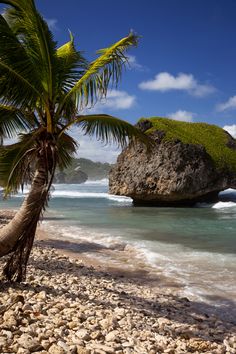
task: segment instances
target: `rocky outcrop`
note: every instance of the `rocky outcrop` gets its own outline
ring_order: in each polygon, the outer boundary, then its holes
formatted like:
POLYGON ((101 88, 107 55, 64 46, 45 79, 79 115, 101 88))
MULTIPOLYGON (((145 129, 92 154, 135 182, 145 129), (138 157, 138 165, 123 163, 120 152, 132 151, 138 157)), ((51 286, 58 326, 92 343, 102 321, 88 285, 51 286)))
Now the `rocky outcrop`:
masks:
POLYGON ((85 182, 89 179, 90 180, 96 180, 107 179, 111 166, 109 163, 104 163, 92 161, 88 159, 82 158, 73 158, 70 165, 62 171, 57 169, 55 174, 54 183, 71 183, 80 184, 85 182))
MULTIPOLYGON (((223 167, 219 168, 204 146, 199 144, 194 144, 184 143, 178 139, 165 140, 166 132, 158 130, 150 132, 150 136, 155 142, 154 146, 148 154, 146 148, 140 143, 135 146, 130 146, 123 151, 118 157, 116 165, 112 168, 109 178, 109 192, 116 195, 122 195, 132 197, 135 204, 165 206, 192 205, 200 201, 208 202, 217 200, 219 191, 229 188, 236 188, 236 172, 231 167, 224 163, 223 167)), ((235 151, 235 163, 236 161, 236 147, 235 140, 228 133, 224 132, 227 137, 227 147, 235 151)), ((139 126, 142 131, 149 131, 152 126, 151 122, 148 120, 142 122, 139 126)))
POLYGON ((79 169, 80 170, 77 170, 75 169, 66 174, 65 172, 61 171, 56 174, 54 180, 55 183, 66 183, 79 184, 84 183, 86 182, 88 178, 87 174, 79 169))

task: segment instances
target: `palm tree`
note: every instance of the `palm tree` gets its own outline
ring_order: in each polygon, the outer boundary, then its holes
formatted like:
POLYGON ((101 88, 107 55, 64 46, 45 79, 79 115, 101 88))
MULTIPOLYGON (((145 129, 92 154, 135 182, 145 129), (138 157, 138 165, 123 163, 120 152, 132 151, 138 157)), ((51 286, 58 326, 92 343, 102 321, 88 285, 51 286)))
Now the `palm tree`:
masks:
POLYGON ((27 262, 31 251, 38 221, 47 204, 48 198, 56 167, 62 169, 68 166, 77 147, 76 142, 68 133, 72 125, 78 126, 84 134, 94 135, 105 143, 115 143, 122 147, 129 141, 137 138, 146 142, 146 138, 130 124, 117 118, 102 114, 82 115, 83 110, 94 105, 96 101, 106 96, 108 88, 119 83, 123 67, 127 62, 126 51, 132 46, 137 45, 137 36, 132 33, 109 47, 98 51, 99 56, 92 62, 87 62, 81 53, 75 49, 73 37, 70 33, 70 40, 58 49, 47 24, 35 7, 34 0, 5 0, 0 3, 8 5, 4 13, 0 17, 0 139, 18 136, 18 142, 9 146, 1 146, 0 159, 0 180, 4 181, 6 197, 15 192, 26 183, 32 184, 30 190, 21 207, 11 222, 0 231, 0 257, 10 255, 2 273, 8 280, 21 281, 25 279, 27 262))

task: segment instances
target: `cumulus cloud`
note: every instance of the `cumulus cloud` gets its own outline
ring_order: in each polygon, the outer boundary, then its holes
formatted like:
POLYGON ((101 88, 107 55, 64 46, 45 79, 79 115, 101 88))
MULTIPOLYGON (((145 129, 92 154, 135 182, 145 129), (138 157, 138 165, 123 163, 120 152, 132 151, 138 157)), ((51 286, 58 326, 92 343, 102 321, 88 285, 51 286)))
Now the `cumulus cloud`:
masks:
POLYGON ((54 18, 48 19, 49 18, 45 18, 46 21, 48 25, 50 30, 53 31, 51 30, 55 30, 59 27, 57 27, 58 20, 54 18))
POLYGON ((128 109, 134 106, 135 102, 136 99, 134 95, 129 95, 127 92, 123 91, 116 90, 112 90, 107 93, 107 97, 105 101, 100 103, 102 105, 108 107, 106 108, 110 108, 118 110, 128 109))
POLYGON ((222 112, 226 110, 229 110, 236 109, 236 95, 231 97, 225 102, 217 105, 217 111, 222 112))
POLYGON ((188 122, 192 122, 195 115, 194 113, 183 110, 179 110, 177 111, 169 114, 168 117, 175 120, 188 122))
POLYGON ((147 69, 146 67, 142 65, 137 61, 136 56, 132 55, 127 55, 130 69, 133 69, 139 71, 146 71, 147 69))
POLYGON ((227 131, 229 134, 235 138, 236 138, 236 124, 232 124, 234 125, 227 125, 222 128, 227 131))
POLYGON ((192 74, 179 73, 177 76, 175 76, 167 72, 162 72, 157 74, 153 80, 144 81, 139 84, 139 88, 145 90, 165 92, 173 90, 185 91, 194 96, 203 97, 214 92, 215 88, 208 84, 199 84, 192 74))
POLYGON ((97 113, 105 113, 106 111, 119 110, 124 110, 132 108, 135 105, 136 101, 136 97, 133 95, 128 94, 126 91, 113 90, 109 90, 107 93, 107 97, 104 99, 96 103, 97 104, 93 107, 85 110, 84 113, 88 114, 97 113))

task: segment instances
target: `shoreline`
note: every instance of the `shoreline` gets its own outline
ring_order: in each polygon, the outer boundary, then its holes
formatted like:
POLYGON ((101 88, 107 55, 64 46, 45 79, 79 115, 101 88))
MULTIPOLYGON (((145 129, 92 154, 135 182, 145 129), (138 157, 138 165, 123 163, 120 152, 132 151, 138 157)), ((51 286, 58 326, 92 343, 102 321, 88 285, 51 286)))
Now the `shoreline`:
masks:
MULTIPOLYGON (((234 298, 230 297, 222 297, 216 293, 200 296, 198 292, 189 291, 188 285, 179 276, 175 278, 174 274, 170 274, 163 269, 163 264, 160 268, 157 263, 153 264, 148 262, 145 256, 134 246, 125 242, 116 242, 105 246, 103 241, 101 244, 94 239, 84 238, 74 238, 72 234, 64 237, 62 233, 56 234, 57 230, 54 224, 53 228, 44 223, 40 222, 37 228, 35 240, 38 246, 47 247, 54 249, 62 256, 67 256, 74 260, 78 260, 87 266, 95 268, 96 270, 106 272, 112 275, 122 277, 133 280, 138 284, 143 284, 153 288, 162 288, 167 292, 175 295, 179 297, 184 297, 191 301, 199 303, 199 306, 203 308, 211 307, 215 314, 224 320, 229 319, 236 324, 236 311, 234 298)), ((0 211, 0 224, 8 222, 17 210, 8 210, 0 211)))
POLYGON ((236 317, 235 299, 223 298, 216 294, 206 297, 199 297, 198 294, 190 293, 185 290, 185 283, 180 280, 168 275, 164 274, 163 269, 159 268, 147 267, 146 260, 142 262, 136 262, 136 249, 123 247, 115 248, 105 248, 94 242, 84 242, 84 240, 71 238, 66 238, 62 240, 54 236, 44 227, 38 227, 37 236, 38 245, 45 247, 49 247, 53 249, 62 256, 66 256, 76 261, 80 261, 88 267, 93 267, 96 271, 103 272, 112 276, 118 276, 133 282, 139 285, 143 285, 159 293, 160 291, 168 295, 173 295, 179 298, 184 298, 193 303, 197 310, 205 313, 210 316, 214 315, 223 321, 230 321, 236 325, 236 317), (129 257, 132 258, 130 262, 129 257))
POLYGON ((51 237, 50 233, 39 225, 37 232, 36 240, 40 246, 53 248, 62 256, 66 255, 74 260, 79 260, 88 266, 108 273, 115 276, 125 277, 134 280, 140 284, 148 284, 153 287, 158 286, 164 286, 173 293, 176 293, 181 286, 178 282, 162 274, 162 272, 155 269, 155 272, 145 269, 142 264, 137 263, 130 267, 127 261, 130 255, 130 248, 127 252, 126 248, 115 250, 116 256, 114 260, 114 249, 104 249, 101 245, 101 250, 98 245, 91 242, 82 242, 81 240, 69 239, 60 240, 59 238, 51 237), (97 253, 101 253, 101 257, 97 256, 91 256, 95 248, 97 253), (107 256, 108 264, 106 261, 105 256, 107 256))
MULTIPOLYGON (((153 282, 148 279, 147 274, 127 273, 125 269, 108 269, 103 264, 83 256, 56 247, 58 241, 48 239, 48 235, 39 228, 31 257, 29 263, 26 283, 16 284, 0 281, 1 296, 0 301, 0 352, 6 354, 10 353, 27 354, 33 353, 52 354, 99 354, 104 353, 131 354, 156 354, 160 353, 179 354, 187 353, 232 354, 236 352, 236 324, 228 320, 222 320, 214 312, 214 308, 208 304, 203 307, 197 302, 181 296, 170 287, 165 285, 165 279, 157 279, 153 282)), ((2 269, 4 259, 0 259, 0 265, 2 269)))
POLYGON ((153 288, 145 284, 139 284, 133 279, 108 273, 87 265, 78 260, 62 255, 52 248, 39 244, 37 240, 28 266, 27 281, 19 284, 0 282, 1 293, 0 304, 0 352, 5 353, 11 353, 28 354, 32 352, 46 354, 99 354, 103 353, 146 354, 169 353, 173 354, 190 353, 204 353, 213 354, 234 353, 236 346, 236 326, 229 322, 221 320, 214 315, 209 315, 199 309, 197 303, 171 293, 160 287, 153 288), (7 308, 12 302, 13 306, 7 308))
MULTIPOLYGON (((170 286, 165 286, 165 279, 160 277, 151 281, 144 272, 141 277, 139 271, 127 273, 125 269, 113 269, 78 253, 73 254, 68 250, 56 248, 58 240, 50 240, 45 232, 39 228, 35 244, 29 264, 26 283, 16 284, 0 282, 1 295, 0 302, 0 353, 9 353, 28 354, 32 352, 46 354, 99 354, 103 353, 146 354, 168 353, 173 354, 194 353, 198 354, 205 353, 212 354, 235 353, 236 347, 236 324, 227 319, 222 320, 215 314, 213 306, 207 304, 203 306, 197 302, 181 296, 170 286), (14 303, 17 295, 19 301, 14 303), (14 304, 8 309, 10 303, 14 304)), ((1 269, 4 260, 0 259, 1 269)))

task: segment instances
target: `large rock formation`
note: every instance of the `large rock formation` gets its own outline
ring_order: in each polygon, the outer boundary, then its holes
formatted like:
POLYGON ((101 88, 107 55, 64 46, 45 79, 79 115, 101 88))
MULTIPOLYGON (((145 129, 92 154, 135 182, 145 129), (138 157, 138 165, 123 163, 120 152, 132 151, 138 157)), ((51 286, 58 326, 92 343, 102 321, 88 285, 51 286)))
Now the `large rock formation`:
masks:
POLYGON ((138 123, 138 127, 156 141, 149 154, 141 143, 127 148, 119 155, 116 165, 112 168, 109 178, 109 192, 116 195, 122 195, 132 197, 135 204, 168 206, 183 205, 192 205, 199 201, 216 201, 219 191, 229 188, 236 188, 236 141, 229 134, 219 127, 201 123, 190 123, 173 121, 162 118, 155 118, 148 120, 142 120, 138 123))

